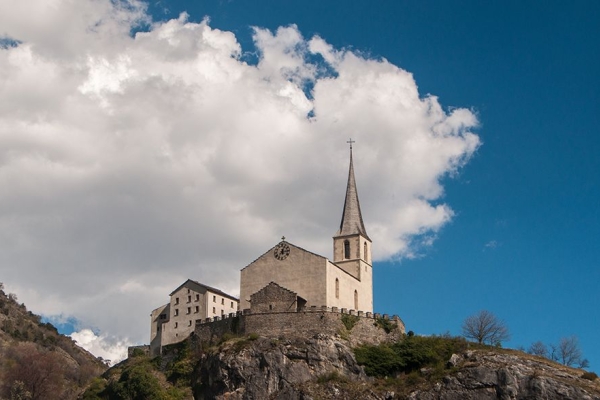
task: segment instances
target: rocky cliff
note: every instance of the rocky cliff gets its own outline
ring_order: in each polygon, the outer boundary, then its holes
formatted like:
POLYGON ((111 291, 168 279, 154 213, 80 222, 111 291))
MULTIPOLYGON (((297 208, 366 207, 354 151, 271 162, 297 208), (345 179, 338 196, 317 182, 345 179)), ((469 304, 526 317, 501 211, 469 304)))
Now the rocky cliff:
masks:
POLYGON ((565 367, 547 360, 514 351, 482 349, 478 350, 467 350, 459 354, 453 354, 447 364, 442 368, 425 367, 411 373, 401 373, 397 377, 378 379, 368 377, 357 363, 354 353, 340 337, 319 335, 309 339, 282 340, 259 339, 238 350, 233 344, 222 347, 216 352, 203 355, 195 378, 197 390, 195 394, 197 399, 373 399, 396 399, 405 398, 417 400, 514 399, 600 399, 600 383, 581 378, 584 371, 565 367))
POLYGON ((151 360, 141 353, 117 366, 104 375, 104 386, 96 388, 94 393, 88 393, 87 399, 153 398, 170 399, 218 399, 222 400, 279 399, 304 400, 315 399, 420 399, 424 400, 485 399, 579 399, 600 400, 600 383, 591 372, 582 377, 586 371, 562 366, 546 359, 516 351, 482 347, 476 348, 462 339, 434 337, 406 337, 403 342, 352 349, 343 335, 316 334, 311 337, 259 337, 255 335, 229 338, 216 345, 206 346, 189 341, 169 348, 165 356, 151 360), (160 392, 160 398, 151 396, 160 392))

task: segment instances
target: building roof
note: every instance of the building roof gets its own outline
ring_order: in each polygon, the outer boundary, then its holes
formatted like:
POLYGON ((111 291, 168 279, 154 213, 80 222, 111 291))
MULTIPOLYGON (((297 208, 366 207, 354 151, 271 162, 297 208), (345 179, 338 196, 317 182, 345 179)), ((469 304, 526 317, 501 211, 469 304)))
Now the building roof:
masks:
POLYGON ((198 282, 190 279, 188 279, 169 294, 171 296, 183 287, 187 286, 198 291, 198 289, 203 289, 211 292, 231 299, 239 302, 239 299, 220 290, 198 282))
POLYGON ((359 234, 370 240, 366 232, 362 217, 357 191, 354 172, 352 152, 352 148, 350 148, 350 160, 348 180, 345 200, 343 212, 339 230, 336 234, 336 236, 343 236, 359 234))

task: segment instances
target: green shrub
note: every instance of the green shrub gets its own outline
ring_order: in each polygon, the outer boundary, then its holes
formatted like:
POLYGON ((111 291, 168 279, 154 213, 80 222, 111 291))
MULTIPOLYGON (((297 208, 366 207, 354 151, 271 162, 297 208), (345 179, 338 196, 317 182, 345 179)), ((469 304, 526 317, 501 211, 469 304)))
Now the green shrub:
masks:
POLYGON ((82 396, 82 400, 100 400, 104 398, 101 395, 106 388, 106 380, 99 377, 95 377, 91 382, 87 389, 82 396))
POLYGON ((383 329, 388 334, 394 330, 397 329, 397 325, 389 320, 381 317, 375 319, 375 321, 374 325, 379 327, 383 329))
POLYGON ((352 329, 359 320, 359 317, 357 316, 350 315, 346 314, 342 314, 341 316, 341 320, 347 330, 347 331, 351 331, 352 329))
POLYGON ((167 380, 172 383, 181 386, 190 385, 192 373, 194 368, 192 360, 188 358, 189 359, 185 359, 177 361, 168 365, 166 371, 167 380))
POLYGON ((377 346, 363 346, 359 347, 354 350, 357 362, 365 367, 365 371, 368 375, 381 377, 388 376, 392 376, 397 372, 403 369, 404 367, 402 360, 390 346, 384 344, 377 346))
POLYGON ((368 375, 382 377, 396 375, 401 372, 408 373, 419 370, 424 367, 429 367, 435 370, 443 370, 447 362, 453 353, 458 353, 466 350, 467 342, 462 338, 449 338, 434 336, 429 337, 415 336, 408 336, 402 341, 391 345, 385 344, 377 346, 363 346, 355 349, 356 361, 365 367, 365 371, 368 375))
POLYGON ((132 357, 144 357, 146 355, 145 353, 142 349, 138 348, 134 348, 132 352, 132 357))

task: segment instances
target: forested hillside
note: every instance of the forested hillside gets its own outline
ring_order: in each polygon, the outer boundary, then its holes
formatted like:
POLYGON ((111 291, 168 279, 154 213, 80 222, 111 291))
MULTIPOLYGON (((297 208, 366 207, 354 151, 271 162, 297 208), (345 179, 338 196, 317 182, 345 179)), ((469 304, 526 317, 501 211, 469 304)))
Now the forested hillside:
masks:
POLYGON ((41 317, 28 311, 24 304, 19 304, 16 295, 5 293, 0 282, 0 398, 14 400, 52 400, 57 399, 66 400, 78 398, 91 380, 107 369, 105 363, 78 346, 69 337, 59 334, 53 324, 41 322, 41 317))

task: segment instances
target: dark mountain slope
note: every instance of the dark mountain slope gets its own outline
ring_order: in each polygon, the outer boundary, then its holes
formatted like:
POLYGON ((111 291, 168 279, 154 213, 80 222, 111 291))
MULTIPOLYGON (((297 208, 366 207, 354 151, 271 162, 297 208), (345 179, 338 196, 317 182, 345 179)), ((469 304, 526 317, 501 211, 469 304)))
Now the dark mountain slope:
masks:
POLYGON ((5 294, 0 283, 0 399, 29 399, 34 400, 77 399, 92 379, 107 369, 106 365, 88 352, 76 345, 72 339, 58 333, 55 327, 48 323, 42 323, 40 317, 28 311, 24 305, 18 303, 15 294, 5 294))

